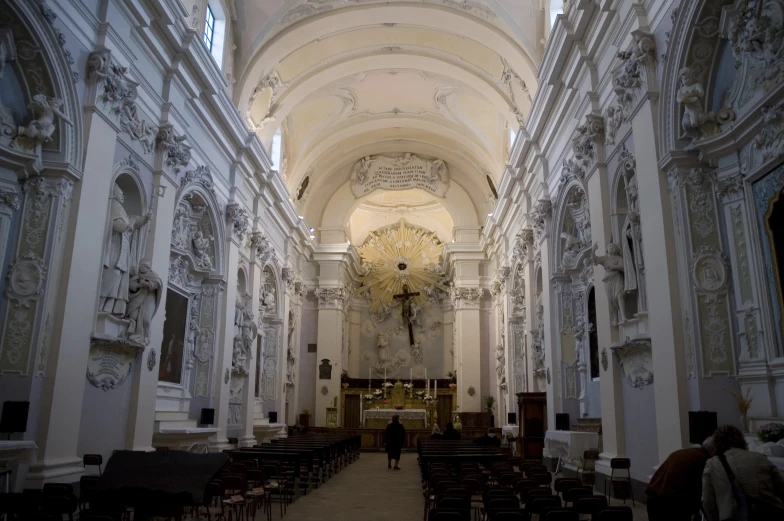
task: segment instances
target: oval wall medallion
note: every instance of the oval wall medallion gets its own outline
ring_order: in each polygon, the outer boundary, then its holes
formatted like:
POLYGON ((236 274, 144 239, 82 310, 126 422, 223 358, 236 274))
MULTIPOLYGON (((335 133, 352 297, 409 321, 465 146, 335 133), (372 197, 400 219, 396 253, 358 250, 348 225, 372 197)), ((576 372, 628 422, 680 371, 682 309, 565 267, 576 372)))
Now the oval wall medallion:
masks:
POLYGON ((329 391, 328 386, 324 385, 321 389, 321 394, 325 396, 329 393, 329 391))
POLYGON ((154 348, 152 348, 148 354, 147 361, 147 366, 149 370, 150 371, 151 371, 155 368, 157 361, 157 356, 156 352, 154 348))
POLYGON ((472 397, 474 396, 476 392, 474 387, 473 386, 469 386, 467 390, 468 395, 472 397))
POLYGON ((607 349, 608 348, 604 347, 601 352, 601 364, 604 371, 606 372, 608 368, 608 358, 607 349))

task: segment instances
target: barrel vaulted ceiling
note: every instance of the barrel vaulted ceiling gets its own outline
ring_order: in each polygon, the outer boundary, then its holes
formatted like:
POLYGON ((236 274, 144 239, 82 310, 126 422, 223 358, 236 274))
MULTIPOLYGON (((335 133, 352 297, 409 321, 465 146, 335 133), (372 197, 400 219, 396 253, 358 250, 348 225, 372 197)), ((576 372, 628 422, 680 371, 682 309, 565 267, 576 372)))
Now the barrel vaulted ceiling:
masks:
POLYGON ((292 194, 307 175, 312 189, 327 198, 348 180, 351 165, 366 155, 410 152, 446 160, 455 181, 480 202, 488 191, 486 174, 498 181, 509 149, 509 130, 516 131, 527 115, 536 88, 535 73, 542 51, 543 12, 537 0, 235 0, 235 103, 266 145, 279 128, 285 136, 281 169, 292 194))

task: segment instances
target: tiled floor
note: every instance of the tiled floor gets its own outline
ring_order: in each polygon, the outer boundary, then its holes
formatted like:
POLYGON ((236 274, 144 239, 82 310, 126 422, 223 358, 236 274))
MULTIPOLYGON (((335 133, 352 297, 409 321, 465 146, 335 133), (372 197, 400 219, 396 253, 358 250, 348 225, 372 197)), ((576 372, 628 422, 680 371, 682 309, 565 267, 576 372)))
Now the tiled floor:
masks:
MULTIPOLYGON (((362 453, 359 460, 335 476, 323 486, 300 499, 290 506, 284 520, 289 521, 312 521, 316 519, 326 521, 387 521, 416 520, 422 518, 424 506, 415 454, 404 454, 401 463, 402 471, 392 471, 387 469, 386 455, 381 453, 362 453)), ((634 511, 634 521, 647 521, 648 517, 644 507, 638 503, 634 511)), ((276 504, 273 509, 274 518, 277 518, 278 510, 276 504)), ((613 505, 623 503, 619 501, 612 501, 613 505)))

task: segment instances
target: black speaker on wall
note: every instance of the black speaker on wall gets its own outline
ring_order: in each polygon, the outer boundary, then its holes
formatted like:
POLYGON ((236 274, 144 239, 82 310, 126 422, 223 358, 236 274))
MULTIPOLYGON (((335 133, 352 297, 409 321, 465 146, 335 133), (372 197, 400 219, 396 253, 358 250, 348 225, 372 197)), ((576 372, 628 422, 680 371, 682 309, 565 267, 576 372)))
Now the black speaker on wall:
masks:
POLYGON ((512 412, 511 412, 507 414, 508 419, 507 423, 510 425, 515 425, 517 422, 516 413, 512 412))
POLYGON ((269 413, 269 422, 272 423, 277 423, 278 419, 278 413, 274 411, 273 411, 269 413))
POLYGON ((702 444, 704 440, 713 435, 717 427, 717 412, 711 411, 689 411, 689 441, 693 444, 702 444))
POLYGON ((556 413, 555 417, 556 425, 556 430, 563 431, 570 431, 570 419, 569 414, 565 413, 556 413))
POLYGON ((21 433, 26 432, 30 401, 5 401, 3 404, 2 414, 0 417, 0 432, 7 433, 21 433))
POLYGON ((200 425, 212 425, 214 422, 215 409, 211 408, 201 408, 200 425))

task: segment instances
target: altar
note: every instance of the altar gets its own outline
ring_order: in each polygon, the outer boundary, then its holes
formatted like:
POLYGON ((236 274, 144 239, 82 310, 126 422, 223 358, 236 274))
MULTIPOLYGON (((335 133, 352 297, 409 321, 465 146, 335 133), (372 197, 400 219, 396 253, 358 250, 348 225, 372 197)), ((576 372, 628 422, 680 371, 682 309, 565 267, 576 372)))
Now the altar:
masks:
POLYGON ((561 431, 549 430, 545 432, 545 445, 543 453, 544 457, 559 458, 565 463, 573 465, 577 467, 581 467, 583 462, 583 455, 585 451, 593 449, 600 449, 600 443, 599 434, 594 432, 561 431))
POLYGON ((423 429, 427 427, 427 411, 424 409, 406 409, 402 410, 392 409, 368 409, 363 412, 363 426, 366 428, 383 429, 391 422, 391 418, 396 415, 400 417, 400 422, 408 429, 423 429))

